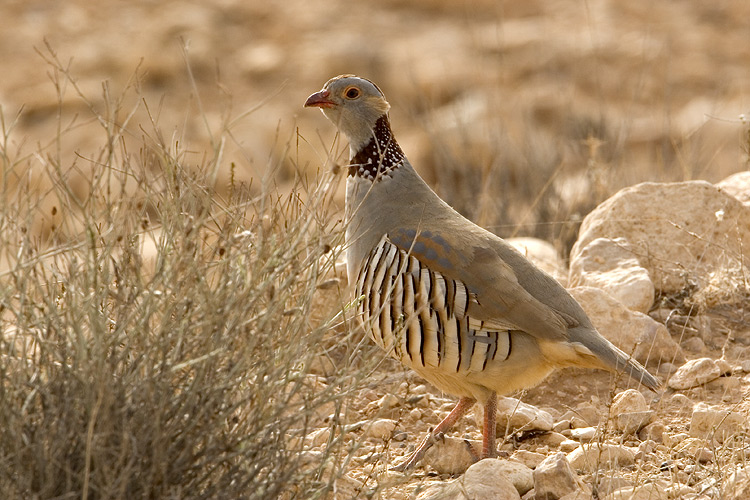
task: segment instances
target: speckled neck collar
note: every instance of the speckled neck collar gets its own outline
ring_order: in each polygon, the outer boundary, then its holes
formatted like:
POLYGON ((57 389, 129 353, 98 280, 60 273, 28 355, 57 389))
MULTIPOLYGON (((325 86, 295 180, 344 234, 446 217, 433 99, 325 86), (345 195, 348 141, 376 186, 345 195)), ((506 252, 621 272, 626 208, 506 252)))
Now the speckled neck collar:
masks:
POLYGON ((374 135, 366 145, 360 149, 350 162, 347 176, 359 177, 371 181, 382 180, 383 176, 391 177, 394 170, 403 165, 406 158, 402 150, 393 136, 387 115, 383 115, 377 120, 374 131, 374 135))

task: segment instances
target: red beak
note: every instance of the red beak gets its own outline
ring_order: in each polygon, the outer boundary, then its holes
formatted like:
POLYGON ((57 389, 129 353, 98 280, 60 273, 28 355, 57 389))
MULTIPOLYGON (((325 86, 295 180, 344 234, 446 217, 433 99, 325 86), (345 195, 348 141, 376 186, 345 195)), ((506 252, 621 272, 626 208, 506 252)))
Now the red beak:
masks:
POLYGON ((322 90, 315 93, 308 97, 308 98, 305 102, 304 107, 308 107, 331 108, 337 105, 329 99, 330 93, 328 90, 322 90))

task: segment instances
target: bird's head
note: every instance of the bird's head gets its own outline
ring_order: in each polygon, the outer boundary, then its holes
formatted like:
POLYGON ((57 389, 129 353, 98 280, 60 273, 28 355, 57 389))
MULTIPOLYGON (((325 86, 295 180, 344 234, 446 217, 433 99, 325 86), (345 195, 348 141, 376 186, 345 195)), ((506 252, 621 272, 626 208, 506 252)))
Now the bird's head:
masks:
POLYGON ((324 85, 323 89, 311 95, 305 102, 304 107, 319 107, 330 121, 334 123, 340 132, 348 138, 353 151, 357 151, 371 140, 378 119, 387 114, 390 107, 383 94, 375 84, 366 79, 351 75, 342 75, 331 79, 324 85))

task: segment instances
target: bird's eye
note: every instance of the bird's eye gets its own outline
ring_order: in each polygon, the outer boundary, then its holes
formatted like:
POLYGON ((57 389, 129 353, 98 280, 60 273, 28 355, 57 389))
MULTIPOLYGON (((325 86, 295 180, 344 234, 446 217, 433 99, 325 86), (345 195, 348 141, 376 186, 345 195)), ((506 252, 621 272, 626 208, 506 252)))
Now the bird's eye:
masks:
POLYGON ((360 91, 358 88, 354 87, 349 87, 345 92, 345 96, 350 99, 355 99, 359 97, 360 95, 360 91))

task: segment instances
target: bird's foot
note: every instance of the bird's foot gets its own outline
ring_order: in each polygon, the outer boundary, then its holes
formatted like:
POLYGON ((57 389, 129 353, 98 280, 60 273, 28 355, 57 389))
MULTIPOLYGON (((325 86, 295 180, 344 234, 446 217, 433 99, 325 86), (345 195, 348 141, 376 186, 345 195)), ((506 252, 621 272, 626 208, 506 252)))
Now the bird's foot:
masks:
POLYGON ((422 459, 428 450, 438 441, 444 439, 444 433, 442 432, 435 433, 431 430, 412 454, 407 457, 403 462, 391 468, 390 471, 401 472, 405 472, 414 468, 422 459))
POLYGON ((464 439, 464 443, 467 450, 471 458, 473 464, 480 460, 480 456, 475 450, 473 446, 468 439, 464 439))
MULTIPOLYGON (((464 444, 466 449, 470 456, 473 463, 475 463, 481 460, 488 458, 497 458, 499 455, 497 451, 491 448, 486 451, 483 450, 481 454, 476 451, 474 447, 469 440, 464 439, 464 444)), ((506 457, 509 454, 505 453, 506 457)))

